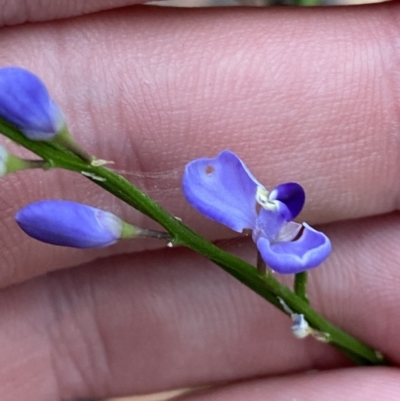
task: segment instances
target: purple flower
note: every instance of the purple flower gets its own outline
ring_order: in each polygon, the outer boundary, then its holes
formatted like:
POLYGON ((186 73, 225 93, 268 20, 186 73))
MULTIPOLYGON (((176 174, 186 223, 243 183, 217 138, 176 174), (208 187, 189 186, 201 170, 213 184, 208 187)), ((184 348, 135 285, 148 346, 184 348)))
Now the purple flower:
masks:
POLYGON ((305 223, 299 224, 292 221, 302 210, 305 200, 305 194, 303 189, 298 183, 286 183, 278 186, 269 192, 259 183, 238 156, 230 151, 224 150, 215 158, 202 158, 194 160, 186 166, 183 179, 183 190, 186 198, 196 209, 206 216, 238 232, 248 229, 252 230, 252 237, 263 259, 268 266, 277 272, 287 274, 301 272, 318 266, 331 253, 331 245, 329 239, 322 233, 314 229, 305 223))
POLYGON ((29 204, 16 213, 15 219, 22 230, 30 236, 40 241, 52 244, 57 245, 79 248, 84 248, 103 247, 114 243, 121 238, 124 222, 111 213, 78 203, 69 201, 53 200, 45 200, 29 204))
POLYGON ((43 82, 34 74, 20 67, 6 67, 0 69, 0 117, 16 126, 27 137, 32 140, 52 140, 65 126, 65 120, 62 112, 58 105, 52 100, 43 82))

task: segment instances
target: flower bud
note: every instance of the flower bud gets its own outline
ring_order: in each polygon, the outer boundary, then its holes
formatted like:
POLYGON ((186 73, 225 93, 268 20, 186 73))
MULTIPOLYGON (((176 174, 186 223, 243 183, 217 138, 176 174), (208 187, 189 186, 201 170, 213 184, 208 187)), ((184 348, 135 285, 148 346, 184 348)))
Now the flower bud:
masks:
POLYGON ((0 69, 0 117, 16 126, 27 137, 32 140, 51 140, 62 131, 65 126, 65 120, 62 112, 60 108, 51 98, 44 84, 37 76, 25 69, 18 67, 6 67, 0 69))
POLYGON ((0 118, 4 119, 17 127, 28 139, 36 141, 53 141, 64 147, 84 160, 95 165, 102 165, 94 156, 87 153, 72 137, 66 124, 64 116, 59 106, 52 100, 44 83, 35 75, 29 71, 19 67, 5 67, 0 69, 0 118))
POLYGON ((40 241, 51 244, 79 248, 83 248, 104 247, 113 244, 120 239, 124 230, 124 222, 116 216, 111 213, 79 203, 69 201, 53 200, 45 200, 29 204, 16 213, 15 219, 22 230, 30 236, 40 241))
POLYGON ((153 238, 170 241, 172 241, 168 233, 136 227, 122 220, 113 214, 93 207, 71 201, 53 200, 45 200, 29 204, 16 213, 15 218, 18 224, 23 231, 30 236, 40 241, 51 244, 79 248, 87 248, 104 247, 113 244, 121 239, 142 238, 153 238))

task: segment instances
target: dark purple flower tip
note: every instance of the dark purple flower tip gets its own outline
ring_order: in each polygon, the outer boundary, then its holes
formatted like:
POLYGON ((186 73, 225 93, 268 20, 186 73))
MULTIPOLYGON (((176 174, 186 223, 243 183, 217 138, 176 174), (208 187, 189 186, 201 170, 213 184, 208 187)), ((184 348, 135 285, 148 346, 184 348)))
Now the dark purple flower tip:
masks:
POLYGON ((286 274, 290 274, 302 272, 315 267, 322 263, 329 255, 331 251, 331 243, 326 235, 314 229, 307 224, 303 223, 304 229, 300 236, 297 240, 289 242, 270 242, 266 237, 260 237, 257 242, 258 249, 265 263, 272 269, 279 273, 286 274))
POLYGON ((62 130, 65 125, 65 120, 62 112, 58 105, 52 100, 44 84, 37 76, 25 69, 18 67, 6 67, 0 69, 0 117, 16 126, 27 137, 32 140, 51 140, 62 130))
POLYGON ((262 185, 257 181, 237 155, 230 151, 224 150, 215 158, 203 158, 197 159, 187 164, 184 173, 182 186, 184 194, 189 203, 204 215, 238 232, 248 229, 253 229, 255 225, 257 216, 255 195, 258 187, 262 185))
POLYGON ((103 247, 115 243, 121 236, 123 222, 116 216, 108 212, 75 202, 56 200, 46 200, 29 204, 23 208, 16 214, 15 218, 18 224, 23 231, 30 236, 40 241, 51 244, 79 248, 86 248, 103 247))
POLYGON ((269 196, 270 201, 276 200, 281 202, 287 207, 282 209, 283 214, 286 221, 290 221, 297 217, 301 211, 304 205, 305 201, 305 193, 303 188, 299 184, 292 182, 289 183, 281 184, 274 188, 271 192, 269 196))

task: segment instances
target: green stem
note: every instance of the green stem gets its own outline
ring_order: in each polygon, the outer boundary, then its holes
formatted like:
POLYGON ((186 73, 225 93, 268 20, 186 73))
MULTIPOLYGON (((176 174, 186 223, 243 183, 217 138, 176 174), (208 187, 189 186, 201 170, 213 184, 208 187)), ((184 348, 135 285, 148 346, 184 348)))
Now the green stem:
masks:
POLYGON ((294 293, 306 302, 309 303, 308 297, 307 294, 307 289, 308 273, 306 272, 303 272, 295 274, 294 287, 294 293))
POLYGON ((104 167, 92 166, 61 146, 50 142, 34 142, 27 139, 16 129, 0 119, 0 131, 9 138, 37 154, 45 160, 53 167, 62 168, 84 174, 89 179, 162 225, 171 235, 174 245, 183 245, 203 255, 279 309, 286 313, 279 299, 282 299, 285 303, 294 313, 303 314, 310 326, 319 331, 327 334, 328 342, 343 352, 356 363, 362 365, 382 365, 388 363, 382 356, 369 346, 331 324, 314 310, 300 297, 278 281, 270 274, 260 275, 255 267, 233 255, 224 251, 192 230, 175 217, 170 214, 145 194, 121 176, 104 167))
POLYGON ((307 7, 312 6, 320 6, 322 2, 320 1, 322 0, 294 0, 294 5, 297 6, 307 7))

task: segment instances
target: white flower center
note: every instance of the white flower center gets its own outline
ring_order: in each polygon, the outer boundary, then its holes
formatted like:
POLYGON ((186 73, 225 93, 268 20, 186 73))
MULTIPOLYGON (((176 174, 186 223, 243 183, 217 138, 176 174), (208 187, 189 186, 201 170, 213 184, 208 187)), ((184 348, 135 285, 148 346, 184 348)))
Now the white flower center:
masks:
POLYGON ((258 204, 261 205, 264 209, 269 210, 275 210, 278 208, 276 202, 274 201, 271 202, 269 198, 269 194, 271 194, 264 188, 259 186, 257 189, 255 197, 258 204))

